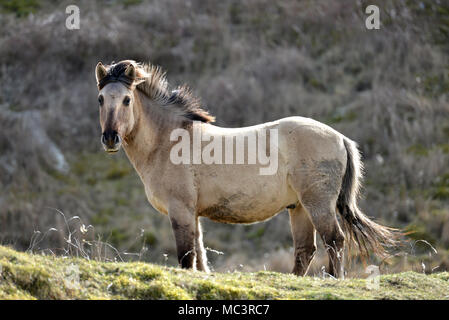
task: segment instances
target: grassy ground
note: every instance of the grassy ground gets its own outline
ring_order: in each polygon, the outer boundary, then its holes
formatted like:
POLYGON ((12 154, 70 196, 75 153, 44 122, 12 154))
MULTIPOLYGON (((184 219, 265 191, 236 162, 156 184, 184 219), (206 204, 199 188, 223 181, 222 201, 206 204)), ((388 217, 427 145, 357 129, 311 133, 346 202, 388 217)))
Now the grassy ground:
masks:
POLYGON ((379 288, 370 290, 370 281, 363 279, 334 280, 311 277, 300 277, 272 272, 242 273, 238 272, 206 274, 139 262, 127 263, 95 262, 82 259, 35 255, 21 253, 9 248, 0 246, 0 299, 449 299, 449 272, 428 275, 412 272, 380 276, 379 288))

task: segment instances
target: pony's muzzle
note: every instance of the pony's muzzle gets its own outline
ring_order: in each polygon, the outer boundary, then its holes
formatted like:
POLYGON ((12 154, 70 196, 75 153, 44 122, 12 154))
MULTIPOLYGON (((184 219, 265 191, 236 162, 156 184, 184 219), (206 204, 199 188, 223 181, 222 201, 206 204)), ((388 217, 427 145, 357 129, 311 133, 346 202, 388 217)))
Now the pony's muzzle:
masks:
POLYGON ((115 131, 106 131, 102 134, 101 141, 102 145, 106 152, 108 152, 113 153, 118 151, 121 146, 122 141, 120 135, 115 131))

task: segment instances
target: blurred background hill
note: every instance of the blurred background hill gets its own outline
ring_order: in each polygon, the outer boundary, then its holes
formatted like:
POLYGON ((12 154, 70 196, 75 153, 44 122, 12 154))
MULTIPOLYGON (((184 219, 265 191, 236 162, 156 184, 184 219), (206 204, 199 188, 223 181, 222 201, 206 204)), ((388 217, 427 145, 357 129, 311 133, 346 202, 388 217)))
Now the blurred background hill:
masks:
MULTIPOLYGON (((123 259, 137 259, 176 266, 175 244, 168 219, 154 210, 147 202, 141 182, 123 152, 110 156, 101 149, 94 69, 97 62, 108 63, 128 58, 160 65, 166 70, 171 85, 187 83, 216 117, 218 125, 232 127, 252 125, 294 115, 309 117, 324 122, 359 143, 366 171, 361 209, 382 223, 414 232, 408 236, 409 242, 399 257, 390 258, 385 270, 449 270, 449 4, 442 0, 332 1, 322 0, 284 1, 259 0, 206 2, 197 0, 140 1, 130 0, 77 1, 81 18, 80 30, 68 30, 65 26, 67 1, 35 0, 0 0, 0 243, 47 253, 63 253, 57 249, 67 247, 67 226, 59 211, 70 217, 80 217, 67 222, 80 242, 101 239, 118 249, 123 259), (370 3, 380 7, 381 30, 367 30, 365 8, 370 3)), ((204 220, 205 244, 210 249, 208 255, 215 270, 263 270, 290 271, 293 263, 292 243, 287 213, 283 212, 268 222, 252 225, 223 225, 204 220)), ((322 249, 312 267, 312 273, 318 273, 325 260, 322 249)), ((353 270, 362 265, 355 258, 353 270)))

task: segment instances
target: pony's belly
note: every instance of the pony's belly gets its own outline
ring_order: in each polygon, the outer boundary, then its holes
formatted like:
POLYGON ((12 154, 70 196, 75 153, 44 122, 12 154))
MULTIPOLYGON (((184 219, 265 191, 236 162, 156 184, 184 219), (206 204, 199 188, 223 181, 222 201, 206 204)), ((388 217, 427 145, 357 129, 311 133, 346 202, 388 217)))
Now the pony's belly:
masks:
POLYGON ((200 185, 200 189, 197 206, 199 215, 207 217, 215 221, 225 223, 253 223, 266 220, 272 217, 290 205, 298 202, 297 194, 291 188, 287 180, 286 166, 279 160, 279 169, 276 175, 259 175, 258 167, 256 166, 211 167, 204 168, 199 177, 200 185))
POLYGON ((282 210, 280 209, 267 212, 249 212, 241 213, 236 210, 234 211, 227 208, 212 208, 212 210, 208 210, 201 212, 200 215, 208 218, 216 222, 224 223, 237 224, 249 224, 263 221, 269 219, 279 213, 282 210))
POLYGON ((214 221, 224 223, 252 223, 264 221, 274 216, 291 204, 295 204, 297 200, 293 194, 286 193, 283 197, 267 196, 266 198, 254 197, 249 197, 244 194, 234 194, 228 197, 223 197, 219 199, 215 203, 210 205, 199 211, 199 215, 206 217, 214 221))

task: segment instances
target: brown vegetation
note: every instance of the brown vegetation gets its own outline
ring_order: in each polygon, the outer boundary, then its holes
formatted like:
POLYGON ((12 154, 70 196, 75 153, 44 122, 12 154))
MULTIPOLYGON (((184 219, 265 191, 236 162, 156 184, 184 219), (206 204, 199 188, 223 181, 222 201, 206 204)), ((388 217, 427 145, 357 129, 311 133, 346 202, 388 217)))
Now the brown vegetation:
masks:
MULTIPOLYGON (((0 243, 26 249, 35 230, 64 229, 64 222, 53 208, 61 210, 68 216, 78 216, 95 227, 95 233, 124 251, 139 251, 144 243, 149 249, 142 259, 166 264, 164 253, 168 253, 169 264, 175 263, 174 243, 168 220, 157 214, 147 204, 140 181, 123 155, 111 157, 101 151, 94 69, 97 61, 110 62, 130 58, 160 65, 168 71, 168 81, 173 84, 188 83, 216 117, 218 126, 245 126, 293 115, 307 116, 328 124, 360 144, 366 169, 364 196, 361 207, 365 213, 388 225, 412 231, 411 240, 425 240, 439 251, 436 256, 425 242, 411 243, 403 250, 413 256, 391 259, 390 271, 421 268, 423 261, 428 271, 437 266, 440 271, 449 269, 449 194, 449 7, 442 1, 377 1, 381 9, 381 30, 366 30, 364 21, 366 1, 232 1, 210 2, 174 0, 164 1, 80 1, 81 30, 66 30, 65 23, 67 2, 56 5, 49 1, 0 1, 0 243)), ((235 226, 207 223, 205 237, 206 246, 226 253, 222 256, 209 251, 212 264, 222 269, 260 269, 260 265, 282 271, 289 271, 291 238, 287 215, 283 213, 266 223, 248 226, 235 226), (254 251, 267 253, 263 258, 254 256, 254 251)), ((64 233, 50 232, 39 247, 51 248, 62 247, 64 233)), ((317 257, 314 272, 319 272, 322 263, 317 257)))

